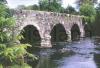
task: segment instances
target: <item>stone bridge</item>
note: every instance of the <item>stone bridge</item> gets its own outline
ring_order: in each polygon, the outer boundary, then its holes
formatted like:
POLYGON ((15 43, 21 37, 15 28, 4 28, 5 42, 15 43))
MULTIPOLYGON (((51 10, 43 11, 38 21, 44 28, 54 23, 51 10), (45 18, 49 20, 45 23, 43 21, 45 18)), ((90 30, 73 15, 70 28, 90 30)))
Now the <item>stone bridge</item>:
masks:
POLYGON ((79 28, 80 32, 80 37, 83 37, 84 35, 84 27, 82 23, 82 17, 80 16, 75 15, 71 15, 63 13, 50 12, 42 11, 27 10, 16 10, 14 13, 14 17, 16 20, 16 25, 17 29, 15 29, 18 35, 20 33, 22 29, 28 25, 32 25, 37 28, 38 31, 40 35, 41 39, 41 46, 46 47, 52 47, 51 43, 50 39, 51 41, 51 38, 50 33, 54 26, 56 26, 58 24, 64 25, 63 26, 65 29, 66 33, 68 36, 68 41, 71 41, 71 29, 74 24, 77 24, 79 28))

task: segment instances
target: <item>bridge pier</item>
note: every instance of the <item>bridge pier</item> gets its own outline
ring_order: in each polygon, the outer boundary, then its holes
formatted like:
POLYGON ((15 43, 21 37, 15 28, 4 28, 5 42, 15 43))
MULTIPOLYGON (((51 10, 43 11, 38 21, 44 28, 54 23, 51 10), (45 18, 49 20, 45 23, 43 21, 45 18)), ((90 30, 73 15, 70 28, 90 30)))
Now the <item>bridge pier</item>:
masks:
POLYGON ((51 37, 52 36, 48 37, 41 38, 41 47, 45 48, 49 48, 52 47, 51 42, 51 37))
POLYGON ((85 33, 83 29, 81 27, 80 32, 80 36, 82 39, 85 35, 85 33))
POLYGON ((71 30, 67 31, 67 35, 68 37, 67 41, 69 42, 73 41, 71 39, 71 31, 69 31, 71 30))

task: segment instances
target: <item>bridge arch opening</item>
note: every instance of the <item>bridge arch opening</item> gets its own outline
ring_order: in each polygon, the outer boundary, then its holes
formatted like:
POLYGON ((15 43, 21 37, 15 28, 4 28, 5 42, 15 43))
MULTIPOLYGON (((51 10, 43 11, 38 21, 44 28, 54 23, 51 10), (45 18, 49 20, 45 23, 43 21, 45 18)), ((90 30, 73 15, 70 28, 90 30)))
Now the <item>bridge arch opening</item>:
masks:
POLYGON ((85 37, 91 37, 92 36, 92 32, 91 27, 87 24, 84 25, 85 37))
POLYGON ((33 52, 36 48, 37 47, 41 46, 40 45, 41 39, 38 29, 34 26, 32 25, 28 25, 24 27, 20 33, 24 38, 23 38, 19 41, 22 43, 27 43, 33 46, 31 48, 30 46, 27 50, 30 52, 33 52))
POLYGON ((71 29, 71 37, 72 41, 79 40, 80 36, 80 30, 78 25, 76 24, 74 24, 71 29))
POLYGON ((60 24, 56 24, 52 29, 50 34, 51 36, 51 42, 53 46, 53 43, 62 42, 63 42, 67 41, 67 37, 68 39, 66 32, 66 31, 63 25, 59 23, 60 24))

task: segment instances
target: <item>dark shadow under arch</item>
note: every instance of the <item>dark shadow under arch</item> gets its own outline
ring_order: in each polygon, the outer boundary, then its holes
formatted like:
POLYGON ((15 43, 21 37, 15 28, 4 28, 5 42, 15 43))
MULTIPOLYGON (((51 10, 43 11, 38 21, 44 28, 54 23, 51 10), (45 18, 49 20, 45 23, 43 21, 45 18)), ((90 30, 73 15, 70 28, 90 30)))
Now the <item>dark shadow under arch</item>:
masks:
POLYGON ((61 24, 56 24, 51 31, 50 36, 51 34, 51 43, 56 42, 63 42, 67 41, 67 36, 66 31, 63 25, 61 24))
POLYGON ((76 24, 74 24, 71 29, 71 37, 72 41, 75 40, 79 40, 80 36, 80 30, 78 25, 76 24))
POLYGON ((41 38, 39 32, 35 26, 31 25, 26 25, 28 26, 24 27, 20 34, 23 35, 24 39, 23 37, 20 41, 22 43, 27 43, 31 45, 33 46, 31 47, 29 47, 28 50, 29 52, 33 52, 35 49, 35 48, 40 46, 41 38))
MULTIPOLYGON (((28 26, 24 27, 20 34, 22 34, 24 38, 19 41, 22 43, 27 43, 31 45, 32 45, 32 47, 28 47, 27 50, 29 53, 35 54, 40 51, 40 48, 37 48, 41 46, 41 38, 38 30, 35 26, 31 25, 26 25, 28 26)), ((27 60, 30 60, 26 62, 31 66, 33 67, 31 68, 35 68, 38 63, 38 60, 35 60, 33 61, 29 59, 31 58, 27 57, 27 60)))
POLYGON ((87 24, 84 25, 85 37, 91 37, 92 36, 92 32, 91 27, 87 24))

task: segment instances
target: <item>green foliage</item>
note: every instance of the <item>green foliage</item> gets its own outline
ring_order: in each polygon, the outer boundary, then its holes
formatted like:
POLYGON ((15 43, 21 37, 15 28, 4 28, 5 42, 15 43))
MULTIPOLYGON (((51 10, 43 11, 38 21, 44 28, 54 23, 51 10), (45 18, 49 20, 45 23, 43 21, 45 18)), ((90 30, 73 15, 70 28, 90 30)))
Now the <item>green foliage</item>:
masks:
MULTIPOLYGON (((30 57, 33 61, 38 59, 37 58, 35 55, 34 55, 28 52, 27 53, 27 49, 26 51, 27 47, 31 47, 31 45, 27 44, 23 44, 13 43, 15 42, 7 44, 6 43, 2 44, 0 44, 0 58, 1 56, 0 60, 0 64, 4 64, 2 65, 5 66, 7 65, 4 63, 9 62, 8 66, 10 64, 11 67, 13 64, 17 64, 18 68, 20 66, 22 66, 22 68, 26 68, 24 67, 23 66, 24 62, 25 64, 24 59, 26 57, 30 57), (2 63, 2 61, 3 61, 3 62, 2 63), (19 66, 19 64, 20 64, 20 65, 19 66)), ((19 36, 21 35, 17 36, 19 40, 21 37, 19 36), (19 37, 20 37, 20 38, 19 39, 19 37)), ((16 38, 16 37, 15 36, 15 38, 16 38)))
POLYGON ((22 5, 20 5, 15 9, 26 9, 26 6, 22 5))
POLYGON ((19 40, 24 39, 23 35, 20 35, 20 34, 16 36, 16 39, 19 40))
POLYGON ((25 10, 23 9, 28 10, 39 10, 39 6, 35 4, 35 5, 26 6, 22 5, 20 5, 15 9, 20 9, 23 10, 21 9, 25 10))
POLYGON ((11 28, 15 25, 15 21, 11 16, 10 18, 9 12, 7 6, 3 5, 5 4, 0 4, 0 9, 1 7, 0 12, 0 43, 3 43, 8 41, 12 38, 10 36, 11 28))
POLYGON ((100 16, 100 2, 96 8, 97 16, 100 16))
POLYGON ((89 3, 91 2, 87 3, 89 2, 82 4, 80 8, 80 14, 83 15, 84 15, 84 17, 85 21, 90 22, 94 22, 95 20, 96 11, 93 5, 91 4, 89 3))
POLYGON ((0 68, 3 68, 2 64, 0 64, 0 68))
MULTIPOLYGON (((25 63, 24 60, 24 59, 26 56, 30 57, 34 60, 35 59, 37 59, 35 55, 31 54, 26 51, 27 47, 32 47, 28 44, 24 44, 16 43, 16 41, 20 40, 20 39, 24 37, 20 35, 17 35, 19 36, 14 35, 13 30, 15 25, 15 21, 11 15, 9 14, 11 14, 9 10, 6 5, 5 5, 2 3, 0 3, 0 68, 4 68, 2 67, 7 68, 4 66, 11 65, 11 66, 17 64, 16 68, 18 68, 18 65, 20 65, 19 68, 20 68, 21 65, 23 67, 21 68, 25 68, 23 64, 25 63)), ((27 64, 27 67, 28 68, 31 68, 29 67, 28 66, 27 64)), ((11 67, 14 68, 16 67, 11 67)))
POLYGON ((12 17, 8 18, 0 17, 0 42, 3 43, 3 42, 11 39, 10 37, 11 31, 11 26, 12 28, 15 24, 15 21, 12 17))
POLYGON ((68 6, 64 11, 64 13, 73 14, 77 14, 77 13, 74 7, 70 6, 68 6))
POLYGON ((29 66, 29 65, 25 63, 21 65, 13 65, 9 68, 33 68, 29 66))
POLYGON ((98 0, 76 0, 76 4, 79 6, 80 6, 85 3, 90 2, 92 3, 90 4, 96 4, 98 0))
POLYGON ((7 3, 7 1, 5 0, 0 0, 0 3, 7 3))
POLYGON ((2 44, 0 44, 0 57, 2 57, 8 61, 13 62, 17 62, 18 60, 18 58, 20 58, 26 55, 33 58, 34 59, 32 60, 37 59, 34 55, 31 54, 26 51, 27 47, 31 46, 28 44, 18 44, 11 47, 7 47, 6 45, 2 44))
POLYGON ((0 17, 3 16, 1 17, 6 17, 7 14, 6 9, 7 11, 7 6, 2 4, 0 4, 0 9, 1 7, 0 12, 0 17))
POLYGON ((55 0, 51 1, 51 2, 47 0, 43 0, 39 2, 40 11, 41 10, 49 11, 60 12, 62 8, 60 3, 58 2, 60 1, 55 0))
POLYGON ((30 10, 39 10, 39 6, 35 4, 36 5, 31 5, 26 7, 25 9, 30 10))
POLYGON ((78 13, 74 10, 76 9, 71 6, 68 6, 66 9, 61 6, 61 0, 39 0, 39 5, 35 5, 37 4, 28 6, 21 5, 17 7, 17 9, 21 9, 30 10, 34 10, 47 11, 58 12, 63 13, 76 14, 78 13))
POLYGON ((94 26, 95 34, 96 36, 100 36, 100 3, 99 3, 96 8, 96 16, 95 20, 96 18, 94 26))

